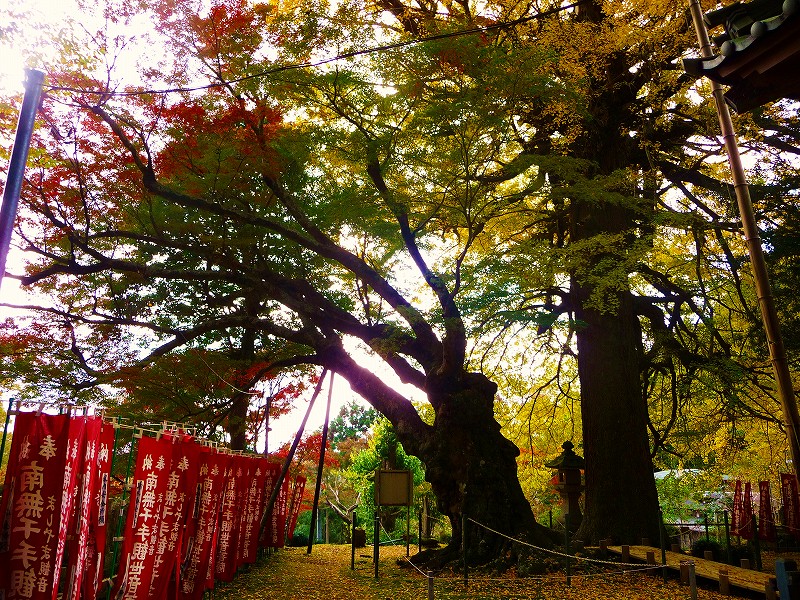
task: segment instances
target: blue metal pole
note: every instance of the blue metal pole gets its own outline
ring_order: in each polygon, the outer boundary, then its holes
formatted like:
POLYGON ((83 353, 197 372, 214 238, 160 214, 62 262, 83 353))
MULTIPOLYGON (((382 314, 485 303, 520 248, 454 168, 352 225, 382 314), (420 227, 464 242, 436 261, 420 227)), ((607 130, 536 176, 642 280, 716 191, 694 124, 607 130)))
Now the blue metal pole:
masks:
POLYGON ((25 166, 27 161, 30 141, 41 96, 41 89, 44 78, 44 72, 28 69, 26 73, 25 92, 14 143, 10 160, 8 174, 0 210, 0 283, 4 275, 7 257, 16 216, 18 202, 24 177, 25 166))

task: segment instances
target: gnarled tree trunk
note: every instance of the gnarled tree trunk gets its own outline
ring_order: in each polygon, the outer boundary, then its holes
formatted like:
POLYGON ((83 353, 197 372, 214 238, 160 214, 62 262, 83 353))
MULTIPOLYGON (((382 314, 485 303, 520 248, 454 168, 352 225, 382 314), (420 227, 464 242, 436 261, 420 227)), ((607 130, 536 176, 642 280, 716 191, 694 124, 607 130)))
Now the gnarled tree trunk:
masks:
POLYGON ((467 555, 470 563, 481 564, 493 560, 511 545, 510 537, 525 538, 539 544, 551 545, 545 529, 536 523, 530 505, 524 495, 518 480, 516 458, 519 454, 518 448, 501 434, 500 425, 494 418, 493 407, 496 385, 481 374, 467 372, 458 380, 432 380, 428 390, 437 414, 433 427, 422 439, 401 441, 413 450, 426 466, 426 479, 432 484, 439 510, 450 518, 453 531, 452 541, 435 559, 444 562, 459 555, 462 539, 462 515, 467 517, 467 555))

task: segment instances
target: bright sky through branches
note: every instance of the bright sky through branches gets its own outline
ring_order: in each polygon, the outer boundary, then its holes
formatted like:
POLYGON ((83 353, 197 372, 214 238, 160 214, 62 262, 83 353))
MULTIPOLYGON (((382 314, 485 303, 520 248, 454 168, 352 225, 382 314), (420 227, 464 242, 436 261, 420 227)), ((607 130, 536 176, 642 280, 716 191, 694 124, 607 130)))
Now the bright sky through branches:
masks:
POLYGON ((0 25, 0 94, 5 95, 24 92, 24 68, 36 68, 43 69, 53 57, 48 55, 48 50, 42 46, 47 34, 44 29, 54 31, 70 17, 78 17, 77 4, 72 0, 5 0, 0 25), (27 64, 24 56, 41 53, 38 59, 29 59, 27 64))
MULTIPOLYGON (((74 34, 81 38, 84 28, 87 32, 103 27, 103 17, 81 11, 76 0, 3 0, 0 10, 0 98, 18 97, 20 102, 24 89, 24 68, 35 68, 47 72, 58 64, 56 36, 74 34)), ((301 402, 293 412, 272 424, 273 432, 270 441, 270 449, 275 450, 280 444, 290 441, 294 435, 307 405, 301 402)), ((141 55, 135 43, 117 57, 115 73, 130 79, 129 84, 138 84, 134 64, 141 55)), ((6 278, 0 290, 0 302, 11 304, 50 304, 45 300, 35 301, 25 296, 15 280, 6 278)), ((343 404, 353 400, 360 400, 340 377, 336 379, 331 416, 335 416, 343 404)), ((307 427, 307 434, 322 426, 326 397, 320 397, 317 402, 307 427)), ((378 363, 364 350, 359 353, 365 361, 375 362, 376 371, 381 378, 392 381, 397 389, 405 388, 390 371, 378 369, 378 363)), ((0 131, 0 140, 7 151, 13 140, 13 128, 0 131)), ((9 257, 9 272, 21 273, 19 254, 14 261, 14 250, 12 241, 12 253, 9 257)), ((10 314, 5 308, 0 314, 0 319, 10 314)), ((407 393, 413 397, 416 390, 406 389, 407 393)), ((6 121, 16 123, 17 114, 6 121)), ((152 47, 146 57, 152 59, 152 47)), ((263 447, 263 441, 259 441, 259 448, 263 447)), ((328 396, 326 383, 324 394, 328 396)))

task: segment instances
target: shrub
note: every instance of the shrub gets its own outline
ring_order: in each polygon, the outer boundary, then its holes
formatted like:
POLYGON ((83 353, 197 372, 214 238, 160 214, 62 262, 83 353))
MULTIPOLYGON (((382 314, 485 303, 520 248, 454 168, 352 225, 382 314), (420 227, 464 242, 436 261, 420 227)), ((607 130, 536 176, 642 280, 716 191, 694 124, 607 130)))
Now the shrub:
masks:
POLYGON ((709 550, 712 552, 713 560, 718 561, 725 559, 725 551, 719 543, 701 538, 694 543, 691 548, 691 555, 700 558, 704 558, 705 551, 709 550))
POLYGON ((307 534, 301 533, 295 533, 292 537, 288 545, 292 547, 304 547, 308 545, 308 538, 307 534))

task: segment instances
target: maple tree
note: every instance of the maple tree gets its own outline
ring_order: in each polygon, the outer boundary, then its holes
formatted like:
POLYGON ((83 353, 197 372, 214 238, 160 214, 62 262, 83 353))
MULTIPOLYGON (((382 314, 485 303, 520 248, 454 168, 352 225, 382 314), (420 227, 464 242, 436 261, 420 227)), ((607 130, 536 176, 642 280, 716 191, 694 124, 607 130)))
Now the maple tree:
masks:
MULTIPOLYGON (((667 1, 585 2, 548 11, 499 1, 477 8, 464 3, 406 5, 393 1, 273 6, 234 0, 219 0, 200 11, 192 3, 163 0, 146 7, 116 5, 107 10, 109 28, 97 32, 91 45, 65 44, 64 65, 53 69, 43 115, 49 127, 39 132, 19 233, 31 259, 20 281, 51 295, 57 304, 30 325, 42 348, 53 332, 64 368, 62 381, 79 380, 81 389, 120 379, 120 365, 136 365, 129 389, 141 389, 147 372, 165 368, 181 348, 212 352, 248 375, 234 385, 245 394, 260 376, 300 365, 323 366, 340 375, 391 423, 406 451, 422 459, 442 512, 453 520, 453 542, 436 560, 457 556, 463 512, 496 530, 548 543, 549 534, 536 524, 517 476, 517 446, 503 436, 495 414, 496 380, 513 396, 502 362, 516 344, 528 351, 533 337, 555 364, 552 380, 578 387, 587 485, 583 540, 659 538, 652 456, 664 449, 682 393, 712 373, 727 395, 720 365, 737 366, 732 345, 709 317, 710 303, 735 299, 742 322, 748 319, 746 284, 714 297, 701 275, 726 257, 713 282, 741 269, 728 237, 737 228, 718 166, 702 164, 720 145, 704 135, 711 114, 698 105, 690 82, 672 63, 691 43, 681 11, 667 1), (132 21, 140 10, 154 18, 151 35, 167 51, 143 64, 140 89, 118 85, 113 65, 128 40, 107 33, 132 21), (425 421, 405 391, 376 374, 366 355, 426 396, 436 419, 425 421), (335 48, 347 48, 347 60, 309 65, 335 48), (393 40, 404 45, 366 52, 393 40)), ((472 560, 490 560, 509 545, 504 538, 477 527, 472 560)), ((197 388, 218 389, 240 424, 247 420, 247 402, 235 402, 224 377, 210 377, 197 388)), ((20 348, 29 330, 18 329, 9 339, 20 348)))

